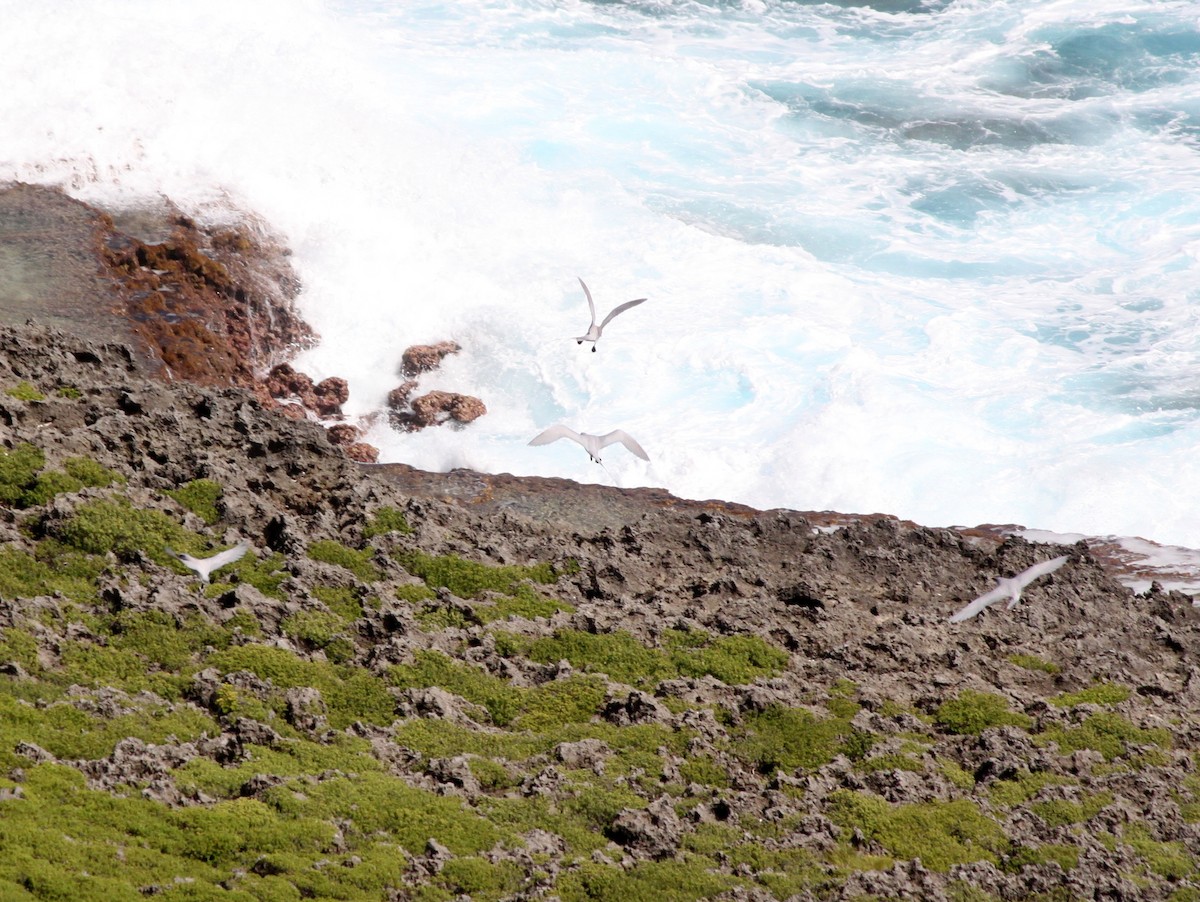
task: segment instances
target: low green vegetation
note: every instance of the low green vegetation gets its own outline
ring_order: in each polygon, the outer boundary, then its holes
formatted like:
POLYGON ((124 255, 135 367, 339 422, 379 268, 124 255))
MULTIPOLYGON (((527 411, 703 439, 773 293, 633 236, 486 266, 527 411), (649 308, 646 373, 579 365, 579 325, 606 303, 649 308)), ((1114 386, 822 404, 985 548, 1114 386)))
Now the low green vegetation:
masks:
POLYGON ((1089 716, 1077 726, 1055 726, 1047 729, 1036 738, 1041 742, 1055 742, 1061 754, 1068 754, 1083 749, 1090 749, 1100 752, 1108 762, 1126 754, 1130 746, 1144 746, 1151 745, 1169 749, 1172 743, 1170 733, 1162 728, 1140 729, 1126 718, 1113 712, 1098 712, 1089 716))
POLYGON ((404 551, 396 554, 397 559, 409 572, 425 581, 431 587, 444 587, 462 599, 476 599, 488 591, 504 594, 513 594, 523 580, 547 585, 556 582, 560 575, 550 564, 494 566, 468 561, 455 555, 431 556, 418 551, 404 551))
POLYGON ((346 619, 340 615, 332 612, 314 610, 297 612, 283 619, 280 626, 284 634, 299 640, 305 647, 323 650, 329 660, 335 663, 344 663, 352 659, 356 649, 352 638, 348 635, 349 625, 346 619))
POLYGON ((926 868, 946 873, 953 865, 979 861, 997 863, 1010 845, 1001 826, 983 813, 975 803, 965 800, 894 805, 866 793, 836 790, 831 800, 830 815, 835 822, 847 829, 857 829, 870 840, 877 842, 895 858, 901 860, 920 858, 926 868))
POLYGON ((394 719, 395 701, 388 692, 386 682, 365 670, 345 665, 306 660, 284 649, 254 644, 246 644, 215 652, 205 660, 206 666, 215 668, 223 675, 238 671, 248 671, 271 682, 273 689, 265 701, 276 714, 281 715, 284 709, 284 690, 289 688, 312 687, 319 690, 327 707, 330 725, 335 729, 343 729, 357 720, 372 724, 389 725, 394 719))
POLYGON ((1015 654, 1010 656, 1008 660, 1013 664, 1027 670, 1038 671, 1053 675, 1061 672, 1061 667, 1054 663, 1030 654, 1015 654))
POLYGON ((22 443, 10 450, 0 452, 0 504, 22 509, 45 504, 59 494, 79 491, 88 487, 104 487, 119 482, 124 482, 124 477, 87 458, 71 457, 64 460, 61 469, 44 470, 46 462, 44 453, 34 445, 22 443))
POLYGON ((367 522, 363 529, 363 536, 368 540, 377 536, 395 532, 407 535, 413 531, 403 512, 393 507, 383 506, 376 510, 374 514, 367 522))
POLYGON ((989 728, 1001 726, 1012 726, 1027 730, 1033 724, 1032 718, 1022 713, 1012 711, 1006 699, 996 694, 979 692, 968 689, 962 691, 957 697, 940 704, 934 715, 934 722, 949 733, 968 735, 980 733, 989 728))
POLYGON ((195 479, 174 490, 167 490, 166 494, 172 497, 184 507, 201 517, 210 526, 215 524, 221 519, 218 504, 224 491, 220 483, 207 479, 195 479))
POLYGON ((652 648, 627 632, 593 633, 577 630, 558 630, 551 636, 531 640, 503 633, 497 635, 497 647, 507 656, 520 655, 545 664, 567 659, 576 669, 606 674, 613 680, 637 687, 651 689, 664 680, 711 675, 731 685, 739 685, 779 673, 787 663, 788 655, 754 635, 715 636, 703 631, 668 630, 663 636, 663 648, 652 648))
POLYGON ((773 705, 764 710, 748 714, 732 732, 732 749, 738 757, 748 762, 761 773, 770 774, 776 771, 792 772, 798 769, 813 769, 828 763, 838 754, 845 754, 852 759, 861 759, 873 744, 874 738, 853 728, 846 718, 821 718, 804 709, 773 705))
POLYGON ((384 576, 378 566, 372 562, 373 553, 370 549, 356 550, 333 540, 317 540, 308 547, 308 556, 313 560, 340 566, 354 574, 357 578, 365 582, 376 582, 384 576))
POLYGON ((1056 799, 1033 802, 1028 809, 1052 827, 1085 823, 1114 801, 1111 793, 1103 792, 1086 795, 1076 800, 1064 799, 1056 799))
POLYGON ((1073 693, 1064 693, 1049 699, 1050 704, 1060 707, 1072 707, 1083 704, 1108 705, 1116 705, 1127 700, 1132 691, 1127 687, 1105 682, 1087 688, 1073 693))
POLYGON ((1015 874, 1027 866, 1055 863, 1065 871, 1071 870, 1078 866, 1080 850, 1076 846, 1061 844, 1047 844, 1033 847, 1023 846, 1014 850, 1003 863, 1003 869, 1015 874))
POLYGON ((22 380, 14 386, 11 386, 4 389, 6 394, 18 400, 29 402, 41 401, 45 400, 45 396, 37 387, 27 380, 22 380))
POLYGON ((1149 827, 1140 823, 1131 823, 1125 827, 1123 839, 1145 863, 1148 870, 1171 881, 1177 881, 1195 875, 1197 868, 1195 859, 1188 851, 1184 841, 1163 841, 1155 839, 1149 827))
POLYGON ((64 520, 47 524, 50 532, 69 548, 92 555, 104 555, 111 552, 121 559, 130 560, 143 553, 158 564, 181 566, 165 549, 169 547, 195 554, 203 550, 203 539, 189 532, 161 511, 136 508, 124 497, 92 500, 76 508, 73 514, 64 520))
POLYGON ((1066 778, 1046 772, 1023 772, 1012 778, 998 780, 991 784, 989 791, 989 797, 993 805, 1009 808, 1022 804, 1036 797, 1044 787, 1065 785, 1071 782, 1066 778))
POLYGON ((363 615, 364 611, 363 601, 354 589, 348 587, 316 585, 311 590, 313 596, 322 603, 332 612, 348 621, 355 621, 363 615))

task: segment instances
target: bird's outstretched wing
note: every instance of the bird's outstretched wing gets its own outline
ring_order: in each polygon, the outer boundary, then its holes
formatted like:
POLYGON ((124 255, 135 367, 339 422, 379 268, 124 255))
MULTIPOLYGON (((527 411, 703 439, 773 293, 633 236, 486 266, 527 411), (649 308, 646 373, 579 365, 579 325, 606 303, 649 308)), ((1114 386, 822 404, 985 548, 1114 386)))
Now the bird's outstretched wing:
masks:
POLYGON ((248 542, 242 541, 233 547, 223 551, 204 559, 209 566, 210 573, 228 564, 235 562, 245 555, 249 547, 248 542))
POLYGON ((236 561, 242 557, 250 547, 246 541, 242 541, 233 547, 205 558, 201 558, 186 554, 177 552, 167 546, 165 550, 178 559, 187 567, 197 573, 203 581, 207 582, 211 573, 220 568, 236 561))
POLYGON ((950 622, 955 623, 964 621, 973 617, 989 606, 1001 600, 1012 597, 1012 592, 1003 581, 1001 584, 975 599, 951 617, 950 622))
POLYGON ((1011 578, 1016 582, 1018 589, 1022 589, 1036 579, 1054 572, 1067 562, 1069 555, 1065 555, 1045 561, 1040 562, 1015 575, 1011 578))
POLYGON ((639 443, 631 436, 623 430, 618 429, 610 432, 600 437, 600 446, 605 447, 618 441, 634 454, 644 460, 649 461, 648 455, 639 443))
POLYGON ((548 428, 527 443, 532 446, 538 446, 551 443, 561 438, 569 438, 584 446, 584 443, 579 433, 562 424, 557 424, 548 428))
POLYGON ((1020 596, 1021 591, 1036 579, 1054 572, 1067 562, 1069 555, 1065 555, 1036 564, 1009 578, 1000 578, 997 587, 980 596, 951 617, 949 622, 956 623, 971 618, 992 604, 1005 598, 1009 598, 1008 609, 1014 607, 1020 596))
POLYGON ((577 277, 583 289, 588 303, 591 316, 591 325, 595 325, 596 320, 596 316, 594 304, 590 291, 586 285, 580 277, 577 277))
POLYGON ((600 325, 601 331, 617 315, 630 308, 638 305, 644 302, 647 298, 641 298, 626 302, 616 307, 608 314, 600 325))

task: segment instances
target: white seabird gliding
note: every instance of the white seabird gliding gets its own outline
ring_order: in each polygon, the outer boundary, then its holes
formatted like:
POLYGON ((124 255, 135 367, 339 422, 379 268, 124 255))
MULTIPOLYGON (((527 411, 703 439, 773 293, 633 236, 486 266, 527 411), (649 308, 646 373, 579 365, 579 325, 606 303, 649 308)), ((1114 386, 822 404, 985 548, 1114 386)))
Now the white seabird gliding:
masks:
POLYGON ((207 583, 211 574, 216 570, 241 558, 249 548, 249 542, 242 541, 233 547, 204 558, 199 558, 188 554, 176 552, 169 548, 164 548, 167 552, 181 561, 184 565, 198 574, 203 582, 207 583))
POLYGON ((591 321, 586 334, 575 339, 580 346, 585 340, 593 343, 592 352, 596 351, 596 343, 602 335, 603 330, 614 317, 628 309, 644 302, 647 298, 641 298, 625 302, 616 307, 597 325, 595 307, 590 291, 581 278, 577 277, 582 287, 586 297, 591 315, 591 321))
POLYGON ((1064 555, 1034 565, 1011 577, 1000 577, 996 587, 980 596, 949 618, 951 623, 962 622, 974 616, 989 606, 1003 599, 1009 599, 1006 608, 1010 610, 1019 602, 1021 591, 1033 581, 1058 569, 1069 560, 1069 555, 1064 555))
POLYGON ((593 461, 602 463, 599 453, 604 447, 616 443, 620 443, 639 458, 649 461, 648 455, 639 443, 625 431, 618 429, 602 435, 579 433, 562 424, 558 424, 548 428, 527 443, 534 446, 546 445, 562 438, 568 438, 578 443, 586 450, 593 461))

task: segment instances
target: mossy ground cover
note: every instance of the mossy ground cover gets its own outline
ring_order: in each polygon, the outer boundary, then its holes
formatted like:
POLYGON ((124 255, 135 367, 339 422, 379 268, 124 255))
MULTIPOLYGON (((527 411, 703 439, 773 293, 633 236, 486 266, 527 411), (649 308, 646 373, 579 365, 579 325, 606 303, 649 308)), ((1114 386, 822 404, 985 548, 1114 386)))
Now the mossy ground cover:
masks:
POLYGON ((78 770, 46 763, 27 769, 21 784, 22 797, 0 800, 0 887, 10 891, 3 898, 136 900, 140 898, 262 900, 310 898, 361 900, 382 898, 389 887, 400 887, 407 858, 396 845, 366 842, 350 853, 339 853, 335 826, 328 820, 245 797, 177 810, 135 795, 123 796, 87 789, 78 770))
POLYGON ((592 633, 578 630, 558 630, 551 636, 531 639, 503 634, 497 636, 498 649, 507 655, 520 655, 545 664, 567 659, 577 669, 605 674, 613 680, 644 689, 652 689, 664 680, 686 677, 714 676, 731 685, 749 684, 760 677, 778 674, 788 662, 788 655, 754 635, 715 636, 703 631, 667 630, 661 648, 649 646, 627 632, 592 633))
POLYGON ((875 796, 838 789, 831 800, 830 815, 839 825, 860 831, 869 840, 877 843, 899 861, 918 857, 928 869, 944 872, 954 865, 977 861, 999 862, 1001 856, 1009 850, 1010 843, 1000 824, 985 815, 978 805, 967 799, 949 801, 893 805, 875 796))
POLYGON ((854 729, 846 717, 822 717, 804 709, 772 705, 764 710, 746 715, 731 731, 732 748, 736 755, 763 774, 772 774, 778 771, 793 772, 799 769, 813 769, 829 763, 839 754, 845 754, 853 760, 862 758, 874 742, 872 737, 854 729))
POLYGON ((408 550, 395 553, 396 558, 409 572, 423 581, 423 585, 402 586, 397 591, 397 598, 419 606, 419 618, 426 629, 434 631, 451 627, 461 628, 472 624, 483 625, 515 616, 533 619, 548 618, 561 611, 573 611, 573 606, 543 594, 536 586, 553 585, 564 573, 577 571, 577 565, 559 571, 547 562, 529 566, 511 565, 489 565, 466 560, 456 555, 429 555, 418 551, 408 550), (438 588, 444 588, 470 604, 449 606, 435 602, 438 588))
POLYGON ((0 504, 23 509, 43 505, 60 493, 77 492, 86 487, 104 487, 124 481, 124 477, 88 458, 70 457, 63 461, 61 468, 45 470, 46 461, 44 453, 34 445, 22 443, 9 450, 0 450, 0 504))

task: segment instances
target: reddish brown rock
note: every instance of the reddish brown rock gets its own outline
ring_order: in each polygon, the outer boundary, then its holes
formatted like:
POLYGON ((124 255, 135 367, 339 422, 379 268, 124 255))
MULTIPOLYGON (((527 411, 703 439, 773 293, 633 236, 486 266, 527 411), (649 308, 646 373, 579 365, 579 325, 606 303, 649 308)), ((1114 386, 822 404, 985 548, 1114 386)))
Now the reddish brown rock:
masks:
POLYGON ((281 405, 277 408, 281 414, 290 419, 297 420, 305 420, 309 418, 307 412, 301 405, 294 403, 289 403, 281 405))
POLYGON ((295 398, 300 399, 302 404, 312 395, 314 386, 311 377, 304 373, 296 371, 289 363, 281 363, 272 368, 264 380, 264 384, 271 396, 276 399, 295 398))
POLYGON ((328 377, 313 387, 312 395, 317 413, 323 418, 340 418, 342 414, 341 405, 347 402, 349 398, 348 384, 344 378, 338 377, 328 377))
POLYGON ((452 420, 460 424, 469 423, 486 413, 486 407, 480 399, 470 396, 457 393, 441 391, 432 391, 413 400, 410 411, 395 413, 391 416, 391 422, 397 428, 407 431, 415 431, 452 420))
POLYGON ((417 386, 417 382, 413 380, 409 380, 390 391, 387 397, 387 405, 390 410, 395 413, 401 413, 406 412, 409 404, 409 400, 417 386))
POLYGON ((417 345, 409 348, 402 354, 401 372, 404 376, 411 379, 421 373, 436 369, 444 358, 450 354, 459 352, 462 348, 454 341, 445 341, 430 345, 417 345))
POLYGON ((378 462, 379 454, 379 449, 369 443, 361 442, 357 442, 342 447, 347 458, 364 463, 374 463, 378 462))
POLYGON ((257 386, 256 372, 316 341, 315 333, 298 317, 292 302, 300 286, 282 246, 245 225, 229 229, 203 229, 186 216, 177 213, 169 220, 169 235, 152 244, 118 230, 109 218, 101 243, 100 259, 114 281, 122 306, 116 310, 130 321, 134 332, 161 362, 163 376, 209 385, 257 386))
POLYGON ((337 445, 347 446, 357 442, 360 437, 360 431, 356 426, 344 423, 340 423, 332 426, 327 429, 327 435, 331 443, 337 445))

